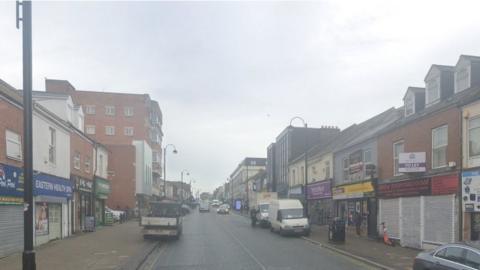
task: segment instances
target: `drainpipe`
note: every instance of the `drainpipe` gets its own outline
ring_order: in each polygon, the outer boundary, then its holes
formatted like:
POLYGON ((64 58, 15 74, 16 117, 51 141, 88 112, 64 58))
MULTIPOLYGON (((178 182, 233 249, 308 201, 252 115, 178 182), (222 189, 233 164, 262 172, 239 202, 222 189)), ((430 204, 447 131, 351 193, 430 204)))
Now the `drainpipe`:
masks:
POLYGON ((464 223, 463 219, 464 219, 463 209, 462 192, 462 175, 464 151, 463 150, 463 132, 464 128, 463 121, 463 110, 464 109, 460 108, 460 145, 461 147, 459 171, 458 176, 459 180, 458 188, 459 186, 459 191, 457 195, 459 204, 459 240, 463 242, 464 223))
POLYGON ((94 227, 96 227, 96 207, 95 202, 96 202, 95 198, 96 192, 96 178, 98 166, 97 165, 98 159, 97 161, 98 151, 98 145, 96 142, 94 143, 95 155, 94 169, 93 172, 94 172, 93 179, 93 186, 91 200, 91 211, 93 218, 94 223, 94 227))

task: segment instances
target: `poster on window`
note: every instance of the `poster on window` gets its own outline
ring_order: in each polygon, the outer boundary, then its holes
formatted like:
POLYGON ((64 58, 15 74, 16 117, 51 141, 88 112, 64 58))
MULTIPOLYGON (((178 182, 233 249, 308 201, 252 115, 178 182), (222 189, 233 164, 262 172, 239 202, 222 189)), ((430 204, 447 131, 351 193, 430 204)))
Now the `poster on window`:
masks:
POLYGON ((36 235, 48 235, 49 230, 48 225, 48 207, 47 203, 36 203, 35 224, 35 229, 36 235))
POLYGON ((473 171, 466 171, 462 172, 462 196, 463 208, 465 212, 480 212, 480 170, 473 171))

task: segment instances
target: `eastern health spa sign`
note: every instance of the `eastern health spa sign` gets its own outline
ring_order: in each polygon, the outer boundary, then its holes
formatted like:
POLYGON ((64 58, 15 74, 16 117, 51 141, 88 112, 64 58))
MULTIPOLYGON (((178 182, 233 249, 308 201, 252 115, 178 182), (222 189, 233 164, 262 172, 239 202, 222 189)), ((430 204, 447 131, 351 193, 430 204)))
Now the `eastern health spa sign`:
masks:
POLYGON ((411 152, 409 153, 400 153, 399 156, 399 172, 402 173, 425 172, 426 170, 426 153, 424 152, 411 152))
POLYGON ((463 208, 465 212, 480 212, 480 170, 476 170, 472 171, 466 171, 462 172, 462 196, 463 208))
POLYGON ((35 184, 34 185, 34 195, 36 196, 41 195, 46 196, 50 196, 68 198, 68 199, 72 198, 73 190, 73 186, 71 181, 58 177, 41 173, 34 175, 35 184))

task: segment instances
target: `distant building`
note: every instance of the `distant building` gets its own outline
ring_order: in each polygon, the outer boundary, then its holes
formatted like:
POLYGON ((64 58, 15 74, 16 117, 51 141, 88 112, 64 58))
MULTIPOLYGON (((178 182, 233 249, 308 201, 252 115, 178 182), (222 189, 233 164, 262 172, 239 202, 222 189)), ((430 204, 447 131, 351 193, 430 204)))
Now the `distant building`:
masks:
POLYGON ((249 192, 253 192, 254 183, 250 181, 247 181, 250 177, 256 174, 260 171, 265 169, 266 162, 266 158, 257 158, 247 157, 240 163, 230 176, 231 189, 233 194, 232 199, 235 200, 240 200, 243 204, 247 202, 248 194, 249 192))

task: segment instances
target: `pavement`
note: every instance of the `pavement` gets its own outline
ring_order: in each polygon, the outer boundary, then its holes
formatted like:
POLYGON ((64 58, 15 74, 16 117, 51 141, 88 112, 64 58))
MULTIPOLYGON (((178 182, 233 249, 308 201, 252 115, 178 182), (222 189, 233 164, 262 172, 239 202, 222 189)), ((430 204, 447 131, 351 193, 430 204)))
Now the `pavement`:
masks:
POLYGON ((365 236, 358 236, 352 231, 347 231, 345 243, 333 243, 328 241, 328 226, 322 226, 312 225, 312 231, 309 237, 304 237, 304 239, 311 241, 324 247, 351 257, 378 265, 381 269, 391 269, 408 270, 412 269, 413 261, 415 257, 419 252, 418 250, 396 246, 395 247, 389 246, 378 240, 371 239, 365 236))
POLYGON ((210 213, 200 213, 196 210, 185 217, 182 237, 177 241, 169 241, 156 248, 148 258, 141 269, 146 270, 181 270, 185 269, 206 270, 300 270, 324 269, 328 270, 337 269, 341 270, 352 269, 358 270, 375 268, 362 262, 326 249, 322 248, 299 237, 283 237, 268 230, 257 227, 251 227, 249 220, 242 216, 234 214, 226 215, 218 215, 213 208, 210 213))
MULTIPOLYGON (((146 241, 140 233, 140 228, 137 221, 130 221, 126 223, 103 227, 94 232, 77 234, 75 236, 64 239, 51 242, 36 248, 36 262, 38 270, 78 270, 135 269, 145 260, 147 255, 154 250, 159 241, 146 241)), ((0 259, 0 269, 18 270, 22 269, 21 261, 22 257, 22 253, 17 253, 10 256, 6 257, 0 259)))

